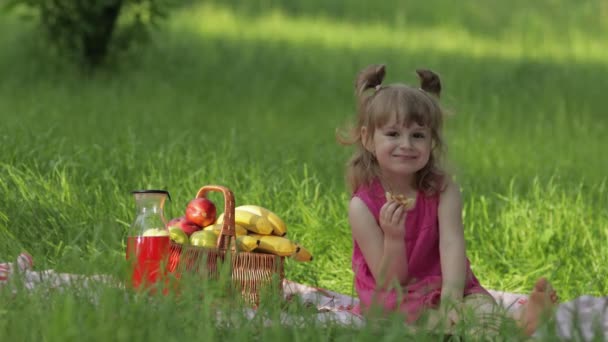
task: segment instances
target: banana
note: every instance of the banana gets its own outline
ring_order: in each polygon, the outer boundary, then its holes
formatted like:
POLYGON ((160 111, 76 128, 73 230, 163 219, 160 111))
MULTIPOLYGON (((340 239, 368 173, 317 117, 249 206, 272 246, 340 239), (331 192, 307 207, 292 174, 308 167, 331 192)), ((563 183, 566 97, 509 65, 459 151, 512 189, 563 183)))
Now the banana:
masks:
POLYGON ((287 229, 285 222, 277 215, 273 212, 266 208, 256 205, 243 205, 235 208, 237 210, 244 210, 263 217, 268 220, 271 224, 273 229, 272 233, 273 235, 282 236, 286 235, 287 229))
POLYGON ((260 242, 258 239, 252 236, 246 235, 241 235, 236 238, 236 246, 238 251, 243 252, 250 252, 257 248, 260 242))
MULTIPOLYGON (((204 228, 202 229, 204 230, 208 230, 212 231, 217 235, 219 235, 221 231, 222 227, 222 223, 215 223, 211 225, 204 228)), ((235 232, 236 236, 247 235, 247 230, 243 227, 237 224, 235 224, 235 232)))
MULTIPOLYGON (((247 230, 251 232, 264 235, 270 235, 273 231, 273 227, 271 223, 265 218, 259 215, 243 210, 235 210, 235 223, 241 226, 247 230)), ((216 223, 223 223, 224 214, 222 212, 216 221, 216 223)))
POLYGON ((268 235, 250 234, 249 236, 259 239, 259 245, 256 249, 264 252, 269 253, 281 256, 290 256, 296 252, 297 246, 293 242, 286 238, 273 235, 268 235))
POLYGON ((297 245, 295 253, 290 256, 297 261, 301 262, 305 262, 312 261, 313 257, 311 253, 305 248, 299 245, 297 245))

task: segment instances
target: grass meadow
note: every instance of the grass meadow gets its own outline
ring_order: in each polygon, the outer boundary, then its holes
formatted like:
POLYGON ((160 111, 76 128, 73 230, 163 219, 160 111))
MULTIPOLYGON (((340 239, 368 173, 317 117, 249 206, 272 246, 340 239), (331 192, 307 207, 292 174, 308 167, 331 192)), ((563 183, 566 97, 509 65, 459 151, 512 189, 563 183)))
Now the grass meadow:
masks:
MULTIPOLYGON (((387 82, 416 83, 415 68, 427 67, 440 73, 444 85, 443 102, 452 112, 445 125, 449 166, 463 190, 465 235, 473 270, 486 288, 514 292, 528 292, 537 276, 548 276, 564 302, 585 294, 600 296, 608 294, 608 175, 606 94, 608 88, 607 5, 605 1, 461 1, 429 0, 422 2, 232 0, 191 2, 175 10, 148 45, 139 46, 96 74, 84 74, 46 49, 32 23, 7 13, 0 17, 0 261, 14 260, 22 249, 32 253, 38 270, 51 268, 62 272, 120 275, 124 256, 126 232, 136 213, 130 190, 145 188, 169 189, 173 199, 165 208, 167 218, 181 216, 186 204, 204 184, 221 184, 233 189, 237 205, 252 203, 272 209, 288 223, 288 236, 313 251, 313 263, 286 262, 287 279, 352 295, 351 240, 346 212, 349 195, 344 179, 344 166, 352 150, 337 143, 334 131, 354 119, 353 79, 358 70, 371 63, 387 63, 387 82)), ((381 329, 375 326, 361 329, 316 323, 310 309, 297 304, 279 310, 272 303, 268 318, 277 320, 281 310, 296 312, 307 320, 302 326, 264 326, 260 320, 234 320, 218 329, 213 305, 197 300, 194 292, 151 300, 103 286, 85 291, 33 291, 29 296, 0 289, 0 335, 9 340, 125 340, 183 341, 196 339, 399 340, 409 336, 418 340, 441 340, 434 334, 411 335, 398 320, 387 320, 381 329)))

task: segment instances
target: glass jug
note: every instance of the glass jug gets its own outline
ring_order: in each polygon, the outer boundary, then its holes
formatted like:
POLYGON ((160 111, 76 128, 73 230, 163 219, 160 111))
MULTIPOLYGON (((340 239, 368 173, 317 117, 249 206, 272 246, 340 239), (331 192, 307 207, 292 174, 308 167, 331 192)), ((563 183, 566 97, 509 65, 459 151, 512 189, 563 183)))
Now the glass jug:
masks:
POLYGON ((132 271, 132 287, 137 288, 142 286, 147 287, 155 283, 165 275, 165 265, 169 254, 170 246, 170 240, 169 233, 166 227, 166 220, 164 216, 164 205, 167 198, 171 199, 169 192, 164 190, 138 190, 132 192, 136 203, 136 217, 129 230, 127 238, 126 260, 131 263, 132 271))

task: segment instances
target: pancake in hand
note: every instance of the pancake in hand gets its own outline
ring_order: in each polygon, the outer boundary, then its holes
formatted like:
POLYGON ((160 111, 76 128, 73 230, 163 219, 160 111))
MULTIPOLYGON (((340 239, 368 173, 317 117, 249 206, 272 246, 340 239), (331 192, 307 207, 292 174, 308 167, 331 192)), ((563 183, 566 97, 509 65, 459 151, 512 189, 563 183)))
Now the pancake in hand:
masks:
POLYGON ((387 202, 388 201, 394 201, 398 203, 403 206, 405 210, 410 210, 414 207, 415 203, 415 199, 413 198, 408 198, 404 195, 400 194, 393 194, 390 192, 386 192, 385 194, 387 202))

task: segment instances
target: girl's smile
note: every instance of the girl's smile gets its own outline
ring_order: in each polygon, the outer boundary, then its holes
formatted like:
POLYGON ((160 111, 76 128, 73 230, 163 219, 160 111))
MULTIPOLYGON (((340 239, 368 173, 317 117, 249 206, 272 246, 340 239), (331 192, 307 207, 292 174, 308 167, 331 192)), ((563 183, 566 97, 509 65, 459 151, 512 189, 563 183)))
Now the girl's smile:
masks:
POLYGON ((398 123, 395 117, 383 126, 376 128, 373 138, 373 143, 370 147, 372 152, 376 157, 383 174, 398 176, 409 176, 422 169, 428 161, 431 153, 431 146, 432 144, 430 130, 426 127, 413 122, 407 125, 399 123, 398 123))

